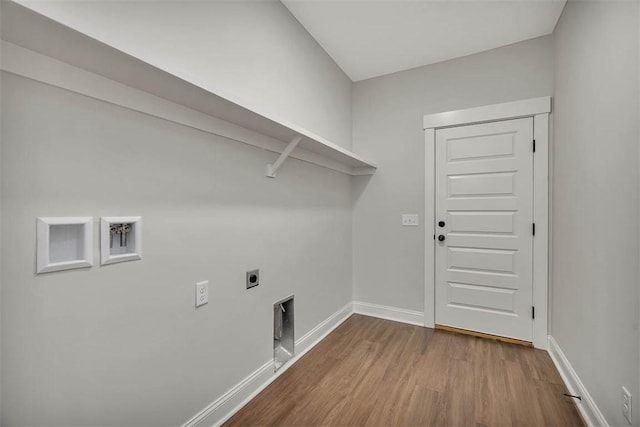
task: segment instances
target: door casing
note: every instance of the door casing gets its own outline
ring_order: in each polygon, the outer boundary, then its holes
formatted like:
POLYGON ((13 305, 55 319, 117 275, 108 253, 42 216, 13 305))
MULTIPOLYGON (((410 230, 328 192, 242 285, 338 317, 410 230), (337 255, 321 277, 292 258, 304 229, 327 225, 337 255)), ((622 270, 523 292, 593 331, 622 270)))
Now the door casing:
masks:
POLYGON ((535 224, 535 235, 533 241, 533 304, 535 308, 535 317, 533 321, 533 345, 537 348, 548 349, 548 295, 549 273, 549 232, 550 228, 549 215, 550 210, 549 169, 549 116, 551 112, 551 96, 543 97, 473 108, 426 115, 423 121, 425 136, 425 270, 425 304, 424 323, 426 327, 435 327, 435 247, 433 237, 435 232, 435 136, 437 129, 511 119, 529 117, 533 117, 535 146, 534 167, 533 220, 535 224))

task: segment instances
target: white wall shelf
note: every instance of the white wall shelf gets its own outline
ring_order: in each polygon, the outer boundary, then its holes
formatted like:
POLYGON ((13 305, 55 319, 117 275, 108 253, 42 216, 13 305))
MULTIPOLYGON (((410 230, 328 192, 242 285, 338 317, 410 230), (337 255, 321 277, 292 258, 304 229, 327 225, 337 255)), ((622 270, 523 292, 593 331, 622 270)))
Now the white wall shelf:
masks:
POLYGON ((15 3, 3 3, 2 28, 2 70, 23 76, 158 117, 241 142, 260 147, 279 154, 283 153, 292 141, 300 137, 299 141, 281 161, 279 167, 288 156, 352 175, 369 175, 375 172, 376 164, 295 124, 261 114, 214 93, 188 75, 177 76, 123 52, 15 3), (122 85, 141 92, 132 97, 130 88, 127 93, 122 85))

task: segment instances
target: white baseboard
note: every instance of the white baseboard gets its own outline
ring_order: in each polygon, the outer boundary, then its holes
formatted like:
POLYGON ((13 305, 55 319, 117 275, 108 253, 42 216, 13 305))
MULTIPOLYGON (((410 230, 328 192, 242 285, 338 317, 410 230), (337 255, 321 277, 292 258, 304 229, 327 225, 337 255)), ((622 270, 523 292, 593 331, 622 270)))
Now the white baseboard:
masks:
POLYGON ((583 418, 589 427, 607 427, 609 426, 606 420, 568 360, 553 337, 549 335, 548 339, 549 343, 548 352, 550 356, 561 376, 570 394, 581 396, 582 400, 576 400, 575 403, 583 418))
POLYGON ((295 342, 296 357, 300 357, 310 350, 331 332, 353 314, 353 304, 350 302, 315 327, 310 331, 295 342))
POLYGON ((235 386, 229 390, 182 425, 182 427, 189 427, 220 424, 232 415, 234 410, 238 405, 238 401, 243 401, 251 398, 265 387, 274 379, 270 378, 274 375, 274 364, 272 360, 263 365, 235 386), (229 414, 226 418, 223 416, 229 414), (220 421, 215 421, 220 418, 220 421))
POLYGON ((275 373, 273 360, 268 361, 247 377, 186 422, 181 427, 188 427, 219 426, 232 416, 291 366, 300 358, 349 317, 353 312, 353 304, 349 303, 323 321, 302 337, 295 342, 296 355, 275 373))
POLYGON ((424 313, 416 311, 369 303, 354 301, 353 306, 353 312, 356 313, 409 324, 421 326, 424 326, 424 313))

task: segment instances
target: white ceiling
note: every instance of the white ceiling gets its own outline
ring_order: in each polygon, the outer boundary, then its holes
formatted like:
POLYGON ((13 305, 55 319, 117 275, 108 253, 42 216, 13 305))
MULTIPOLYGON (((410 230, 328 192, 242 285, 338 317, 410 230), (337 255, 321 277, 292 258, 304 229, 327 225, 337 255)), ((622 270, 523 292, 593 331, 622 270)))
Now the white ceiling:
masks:
POLYGON ((395 0, 281 0, 290 11, 354 82, 360 80, 460 57, 552 33, 566 0, 501 0, 497 1, 475 0, 415 0, 411 1, 395 0))

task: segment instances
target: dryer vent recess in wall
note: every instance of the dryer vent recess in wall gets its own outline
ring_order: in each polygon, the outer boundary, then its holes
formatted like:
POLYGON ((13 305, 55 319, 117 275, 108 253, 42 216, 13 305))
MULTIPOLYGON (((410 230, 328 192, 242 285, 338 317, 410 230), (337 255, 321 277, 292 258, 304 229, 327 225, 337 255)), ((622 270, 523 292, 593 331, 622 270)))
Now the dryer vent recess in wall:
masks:
POLYGON ((292 295, 274 304, 273 308, 274 316, 273 356, 275 371, 276 371, 295 355, 294 318, 294 296, 292 295))

